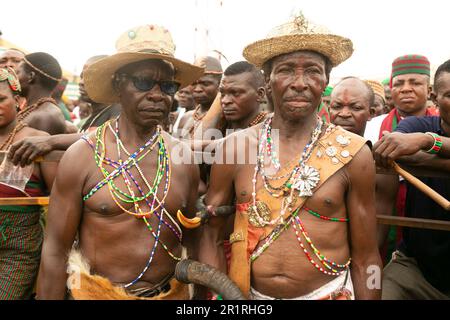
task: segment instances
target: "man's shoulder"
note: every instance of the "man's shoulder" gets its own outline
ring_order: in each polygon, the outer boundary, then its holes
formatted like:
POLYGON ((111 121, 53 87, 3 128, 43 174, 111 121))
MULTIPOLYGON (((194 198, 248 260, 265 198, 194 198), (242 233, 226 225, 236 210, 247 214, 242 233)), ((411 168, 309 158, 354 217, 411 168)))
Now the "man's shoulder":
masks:
POLYGON ((399 124, 395 131, 404 133, 423 132, 428 132, 426 131, 434 132, 438 132, 440 129, 440 116, 423 116, 419 117, 415 116, 411 116, 402 120, 399 124))
POLYGON ((329 137, 327 138, 335 141, 337 145, 344 147, 346 147, 350 145, 361 146, 365 144, 368 140, 368 139, 364 137, 344 129, 339 126, 337 126, 332 129, 329 137))

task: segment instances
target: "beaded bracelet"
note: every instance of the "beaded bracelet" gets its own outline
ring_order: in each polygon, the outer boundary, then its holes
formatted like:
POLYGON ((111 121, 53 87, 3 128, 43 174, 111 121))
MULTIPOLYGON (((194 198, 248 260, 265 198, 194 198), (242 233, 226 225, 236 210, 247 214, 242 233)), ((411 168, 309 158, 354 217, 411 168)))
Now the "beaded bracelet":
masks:
POLYGON ((427 132, 424 134, 427 134, 433 137, 434 141, 434 143, 432 147, 428 150, 424 152, 426 152, 432 154, 437 154, 441 149, 442 145, 442 141, 441 137, 437 134, 432 132, 427 132))

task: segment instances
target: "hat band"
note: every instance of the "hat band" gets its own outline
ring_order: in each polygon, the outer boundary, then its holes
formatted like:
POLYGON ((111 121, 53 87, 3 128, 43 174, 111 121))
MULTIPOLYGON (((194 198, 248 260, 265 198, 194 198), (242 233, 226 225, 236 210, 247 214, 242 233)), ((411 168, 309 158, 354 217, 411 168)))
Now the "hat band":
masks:
POLYGON ((144 52, 144 50, 149 53, 161 54, 162 55, 167 55, 174 58, 174 54, 173 50, 163 48, 165 47, 169 47, 169 45, 165 43, 164 42, 164 46, 162 46, 160 41, 157 42, 153 41, 141 41, 143 42, 132 43, 117 49, 118 53, 127 52, 144 52), (148 49, 150 48, 159 48, 157 49, 148 49))

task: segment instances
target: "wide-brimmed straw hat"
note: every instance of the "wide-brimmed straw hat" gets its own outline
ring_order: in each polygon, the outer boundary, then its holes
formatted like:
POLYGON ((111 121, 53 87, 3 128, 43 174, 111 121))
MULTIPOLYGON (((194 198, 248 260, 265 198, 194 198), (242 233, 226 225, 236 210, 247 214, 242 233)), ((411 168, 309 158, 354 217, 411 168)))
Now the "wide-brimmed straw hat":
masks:
POLYGON ((199 67, 204 68, 204 73, 205 75, 210 74, 215 74, 219 75, 223 74, 223 70, 220 62, 217 58, 209 56, 200 56, 194 61, 194 65, 195 65, 199 67))
POLYGON ((353 52, 353 45, 351 40, 331 33, 323 27, 314 25, 305 19, 303 15, 300 15, 291 21, 282 25, 275 27, 268 35, 265 39, 257 41, 249 45, 244 48, 243 55, 248 61, 256 66, 261 68, 263 64, 272 58, 284 54, 305 50, 317 52, 329 58, 334 67, 338 65, 350 57, 353 52))
POLYGON ((175 67, 175 81, 179 83, 181 88, 192 83, 202 76, 204 69, 178 59, 174 57, 175 46, 169 31, 163 27, 155 25, 146 25, 133 28, 127 31, 120 36, 116 43, 117 53, 99 60, 95 62, 87 68, 83 74, 84 85, 88 95, 94 101, 101 103, 114 103, 120 101, 117 93, 113 86, 113 77, 116 71, 125 66, 132 63, 149 59, 161 59, 170 63, 175 67))

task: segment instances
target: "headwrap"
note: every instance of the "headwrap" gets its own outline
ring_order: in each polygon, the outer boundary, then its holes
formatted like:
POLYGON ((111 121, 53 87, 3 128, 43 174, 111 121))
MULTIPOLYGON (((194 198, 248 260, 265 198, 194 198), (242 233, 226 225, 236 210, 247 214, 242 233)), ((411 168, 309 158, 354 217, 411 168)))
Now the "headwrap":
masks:
POLYGON ((15 94, 19 94, 21 91, 20 83, 16 74, 14 70, 10 67, 6 67, 4 68, 0 68, 0 81, 7 81, 8 84, 10 88, 15 94))
POLYGON ((380 95, 385 103, 385 100, 386 102, 384 89, 381 83, 377 81, 371 80, 365 80, 366 83, 371 87, 375 94, 380 95))
POLYGON ((334 87, 328 86, 327 86, 323 92, 322 95, 324 97, 330 96, 332 92, 333 88, 334 87))
POLYGON ((392 69, 390 81, 390 86, 392 89, 392 84, 393 78, 399 75, 408 74, 422 74, 430 76, 430 62, 425 56, 412 54, 414 55, 407 55, 401 56, 395 59, 392 64, 392 69))

